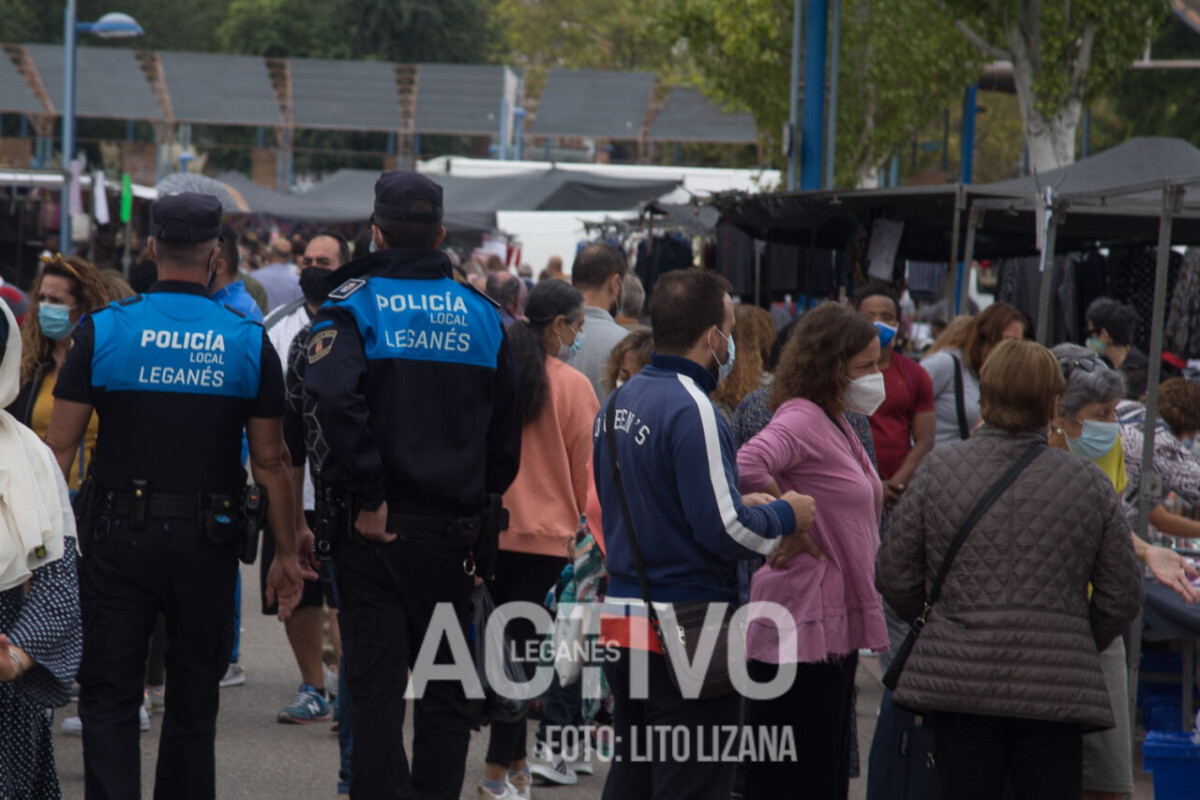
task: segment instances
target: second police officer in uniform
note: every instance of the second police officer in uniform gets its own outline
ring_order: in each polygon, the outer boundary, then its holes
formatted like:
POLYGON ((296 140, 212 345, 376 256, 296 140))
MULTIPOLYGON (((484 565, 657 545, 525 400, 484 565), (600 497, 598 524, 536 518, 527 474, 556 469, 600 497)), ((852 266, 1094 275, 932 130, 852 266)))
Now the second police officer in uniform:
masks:
MULTIPOLYGON (((518 473, 521 432, 515 366, 495 304, 477 291, 454 282, 449 258, 437 249, 443 240, 441 187, 415 172, 391 172, 378 179, 373 219, 373 253, 345 266, 334 279, 343 281, 314 318, 304 389, 316 400, 316 416, 330 449, 322 469, 323 482, 351 495, 353 532, 335 548, 347 685, 354 702, 350 715, 354 746, 350 796, 362 798, 415 797, 437 800, 459 798, 470 737, 471 714, 460 682, 430 680, 416 700, 412 770, 403 751, 404 689, 438 604, 451 604, 461 626, 466 627, 475 570, 471 551, 499 527, 498 499, 518 473)), ((440 664, 449 656, 444 641, 437 655, 440 664)), ((435 676, 413 674, 417 682, 435 676)))
POLYGON ((284 402, 280 361, 258 324, 208 297, 217 255, 222 207, 214 197, 195 193, 163 197, 153 207, 150 252, 158 264, 159 281, 145 294, 112 304, 82 319, 59 375, 47 441, 65 471, 70 466, 93 408, 99 416, 99 429, 90 479, 77 502, 81 550, 80 585, 85 644, 80 672, 86 798, 141 799, 138 713, 149 640, 159 611, 165 615, 168 685, 153 797, 174 800, 215 797, 215 737, 219 684, 230 658, 239 545, 257 535, 258 517, 240 458, 243 428, 247 433, 254 478, 267 489, 272 530, 290 532, 275 542, 279 555, 268 581, 285 617, 301 595, 301 568, 296 555, 289 469, 282 433, 284 402))

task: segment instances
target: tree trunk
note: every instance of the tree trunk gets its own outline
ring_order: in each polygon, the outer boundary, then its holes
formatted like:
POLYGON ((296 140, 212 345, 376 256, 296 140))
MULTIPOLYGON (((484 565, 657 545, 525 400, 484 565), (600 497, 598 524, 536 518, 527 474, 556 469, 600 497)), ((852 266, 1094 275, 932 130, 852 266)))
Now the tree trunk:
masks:
POLYGON ((1095 31, 1087 34, 1088 46, 1080 56, 1079 75, 1075 87, 1051 117, 1047 118, 1037 107, 1034 85, 1040 65, 1040 31, 1036 9, 1022 23, 1010 29, 1010 41, 1013 59, 1014 78, 1028 151, 1031 171, 1042 172, 1071 164, 1075 156, 1075 139, 1082 111, 1082 77, 1090 63, 1090 40, 1095 31))

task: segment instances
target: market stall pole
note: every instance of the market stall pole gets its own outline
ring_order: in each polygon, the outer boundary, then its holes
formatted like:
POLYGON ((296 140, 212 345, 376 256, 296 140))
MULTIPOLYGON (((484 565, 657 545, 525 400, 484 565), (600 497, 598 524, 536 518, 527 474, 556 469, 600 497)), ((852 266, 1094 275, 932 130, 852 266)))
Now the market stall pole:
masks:
POLYGON ((1050 322, 1050 312, 1054 293, 1055 269, 1055 251, 1060 210, 1055 203, 1052 188, 1046 187, 1044 198, 1039 198, 1038 224, 1041 243, 1040 253, 1041 277, 1039 292, 1038 318, 1036 324, 1038 342, 1047 348, 1054 345, 1050 322))

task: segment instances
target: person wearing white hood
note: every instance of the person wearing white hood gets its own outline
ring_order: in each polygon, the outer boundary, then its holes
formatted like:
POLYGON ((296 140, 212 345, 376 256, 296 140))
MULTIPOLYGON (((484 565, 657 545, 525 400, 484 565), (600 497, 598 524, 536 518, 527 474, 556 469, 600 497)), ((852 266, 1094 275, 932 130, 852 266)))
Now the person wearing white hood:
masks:
MULTIPOLYGON (((55 765, 50 719, 45 709, 65 705, 81 657, 82 635, 76 568, 75 523, 64 478, 49 449, 36 435, 7 412, 0 410, 0 730, 0 797, 60 798, 61 792, 55 765)), ((5 303, 0 304, 0 409, 10 403, 18 394, 21 341, 14 317, 5 303)))

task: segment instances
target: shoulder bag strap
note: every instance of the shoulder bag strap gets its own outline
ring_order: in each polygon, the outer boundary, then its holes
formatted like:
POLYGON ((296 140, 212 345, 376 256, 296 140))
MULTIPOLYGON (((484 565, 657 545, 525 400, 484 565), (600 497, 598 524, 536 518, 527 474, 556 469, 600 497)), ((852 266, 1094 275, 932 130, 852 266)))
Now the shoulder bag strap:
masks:
POLYGON ((616 400, 622 388, 615 389, 609 398, 604 420, 607 444, 609 453, 610 472, 618 497, 638 579, 639 586, 646 609, 648 619, 665 657, 668 653, 657 614, 652 602, 643 561, 634 530, 633 522, 621 475, 617 452, 617 442, 615 422, 616 400))
POLYGON ((1028 449, 990 488, 987 493, 975 506, 960 527, 950 545, 933 581, 921 616, 918 621, 922 626, 932 606, 939 599, 942 586, 954 559, 971 531, 1004 491, 1008 489, 1018 476, 1047 448, 1047 444, 1039 442, 1028 449))
POLYGON ((954 363, 955 399, 960 438, 964 440, 970 438, 970 431, 965 410, 965 400, 963 371, 961 362, 956 356, 951 356, 954 363))

